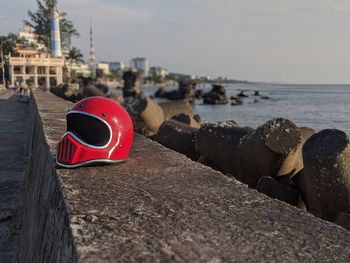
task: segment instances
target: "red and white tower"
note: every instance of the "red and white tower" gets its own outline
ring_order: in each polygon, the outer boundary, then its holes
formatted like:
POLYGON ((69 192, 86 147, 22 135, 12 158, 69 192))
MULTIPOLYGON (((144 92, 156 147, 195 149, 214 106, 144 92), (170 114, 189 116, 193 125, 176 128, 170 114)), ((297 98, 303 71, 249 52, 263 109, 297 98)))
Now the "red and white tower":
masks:
POLYGON ((96 71, 96 66, 97 68, 96 62, 95 51, 93 41, 93 36, 92 21, 90 21, 90 44, 89 61, 89 68, 92 75, 95 75, 96 71))

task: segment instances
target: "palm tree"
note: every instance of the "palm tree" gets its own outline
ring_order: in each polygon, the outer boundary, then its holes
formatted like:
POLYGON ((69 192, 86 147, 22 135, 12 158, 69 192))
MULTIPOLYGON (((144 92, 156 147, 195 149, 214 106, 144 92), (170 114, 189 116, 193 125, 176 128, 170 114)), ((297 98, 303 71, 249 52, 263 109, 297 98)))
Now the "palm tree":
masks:
POLYGON ((64 71, 65 73, 65 77, 69 82, 71 79, 72 78, 76 78, 76 74, 75 70, 72 70, 73 65, 75 64, 79 66, 80 64, 85 62, 83 58, 83 54, 82 54, 81 50, 75 47, 72 47, 69 51, 66 57, 65 62, 65 67, 64 71))
POLYGON ((80 49, 76 48, 77 47, 72 47, 69 51, 67 57, 67 59, 69 62, 70 67, 75 63, 79 65, 81 64, 79 63, 84 63, 83 55, 80 49))

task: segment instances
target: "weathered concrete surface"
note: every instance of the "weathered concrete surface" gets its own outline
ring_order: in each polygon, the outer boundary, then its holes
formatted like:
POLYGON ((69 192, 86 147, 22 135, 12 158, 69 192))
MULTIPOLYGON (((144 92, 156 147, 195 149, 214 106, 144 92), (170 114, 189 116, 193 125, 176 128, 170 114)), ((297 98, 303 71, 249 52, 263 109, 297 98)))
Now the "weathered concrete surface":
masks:
MULTIPOLYGON (((48 169, 52 163, 52 159, 46 160, 47 167, 36 170, 31 177, 53 178, 60 177, 51 184, 58 190, 54 192, 39 185, 37 190, 44 192, 51 197, 39 202, 47 202, 46 207, 58 210, 56 202, 61 204, 60 209, 68 209, 67 213, 54 214, 55 219, 61 216, 66 224, 59 224, 55 232, 48 234, 43 225, 38 225, 39 229, 44 237, 54 239, 56 235, 67 230, 61 227, 69 225, 81 262, 274 262, 348 262, 350 257, 350 233, 338 226, 320 219, 281 202, 273 200, 220 173, 192 161, 181 155, 143 137, 136 135, 132 155, 128 161, 119 165, 89 167, 72 170, 62 169, 48 169), (63 195, 58 191, 61 186, 63 195), (66 206, 62 205, 63 200, 66 206)), ((52 95, 36 91, 34 93, 40 112, 47 141, 52 151, 65 129, 64 118, 68 105, 52 95)), ((50 149, 43 144, 42 154, 50 149)), ((60 242, 56 247, 63 248, 60 242)), ((38 209, 33 205, 32 210, 38 209)))
MULTIPOLYGON (((47 143, 51 134, 55 133, 53 126, 46 128, 46 134, 44 134, 42 122, 48 120, 65 126, 65 119, 59 117, 70 108, 71 103, 60 99, 59 101, 49 101, 49 104, 36 106, 33 96, 30 101, 29 109, 30 129, 27 131, 32 135, 29 143, 29 153, 28 164, 26 173, 25 196, 25 206, 21 236, 20 262, 78 262, 78 257, 73 242, 71 231, 69 225, 68 214, 69 212, 63 194, 62 184, 55 170, 55 163, 51 155, 49 147, 47 143)), ((43 99, 47 93, 41 91, 43 99)))
POLYGON ((24 174, 26 162, 26 146, 27 140, 26 131, 28 112, 28 104, 17 103, 17 98, 11 91, 0 94, 0 262, 16 262, 17 256, 19 252, 20 244, 20 232, 24 202, 24 174))

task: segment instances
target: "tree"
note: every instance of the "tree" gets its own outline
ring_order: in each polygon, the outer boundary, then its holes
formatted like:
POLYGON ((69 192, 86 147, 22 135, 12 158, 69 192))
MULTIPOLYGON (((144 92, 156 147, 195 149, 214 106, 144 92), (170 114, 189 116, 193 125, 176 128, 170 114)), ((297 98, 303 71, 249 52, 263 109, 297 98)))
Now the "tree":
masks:
POLYGON ((0 36, 0 44, 3 43, 2 48, 3 46, 3 53, 4 55, 8 55, 8 54, 13 52, 13 48, 15 45, 17 41, 17 35, 13 33, 10 33, 6 36, 0 36))
MULTIPOLYGON (((30 27, 34 28, 35 32, 38 36, 38 41, 43 44, 50 50, 51 26, 51 21, 52 13, 57 4, 57 0, 36 0, 38 6, 38 10, 34 12, 29 10, 28 11, 29 20, 25 20, 24 23, 30 27)), ((60 26, 61 34, 62 47, 69 48, 71 44, 71 38, 74 36, 79 36, 78 31, 74 27, 72 22, 66 18, 67 14, 63 12, 61 14, 60 26)))
MULTIPOLYGON (((73 63, 74 64, 80 65, 80 63, 84 63, 83 55, 80 49, 76 48, 77 47, 72 47, 69 51, 67 56, 66 59, 67 64, 65 64, 65 68, 66 74, 70 73, 70 77, 71 78, 76 79, 78 76, 77 72, 74 70, 72 70, 73 63), (68 69, 67 67, 68 65, 68 69)), ((69 77, 69 76, 68 76, 66 75, 68 79, 69 77)))
POLYGON ((75 63, 79 65, 80 63, 84 63, 83 55, 80 49, 76 48, 77 47, 73 47, 69 50, 68 54, 67 59, 68 60, 70 65, 74 64, 75 63))

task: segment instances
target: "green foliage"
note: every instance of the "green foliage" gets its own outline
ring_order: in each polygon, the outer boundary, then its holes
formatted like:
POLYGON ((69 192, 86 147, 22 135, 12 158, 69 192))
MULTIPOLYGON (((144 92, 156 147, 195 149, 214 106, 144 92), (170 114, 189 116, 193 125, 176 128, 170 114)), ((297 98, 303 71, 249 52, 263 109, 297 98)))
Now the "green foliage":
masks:
POLYGON ((17 41, 17 35, 13 33, 10 33, 6 36, 0 36, 0 44, 3 43, 2 48, 3 46, 3 53, 4 55, 8 55, 8 54, 13 52, 13 48, 15 45, 17 41))
MULTIPOLYGON (((38 36, 38 41, 43 44, 50 50, 51 26, 51 21, 52 13, 54 9, 57 4, 57 0, 36 0, 38 6, 38 10, 34 12, 29 10, 28 11, 29 20, 25 20, 24 23, 29 26, 33 28, 38 36)), ((66 18, 67 13, 61 13, 60 25, 61 35, 62 47, 69 48, 71 44, 71 38, 74 36, 79 36, 78 31, 74 27, 73 23, 66 18)))
POLYGON ((67 59, 71 65, 74 63, 81 64, 79 63, 84 63, 83 55, 80 49, 76 48, 77 47, 73 47, 69 50, 68 54, 67 59))

